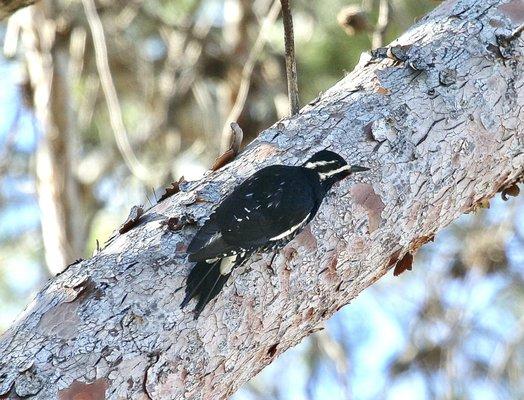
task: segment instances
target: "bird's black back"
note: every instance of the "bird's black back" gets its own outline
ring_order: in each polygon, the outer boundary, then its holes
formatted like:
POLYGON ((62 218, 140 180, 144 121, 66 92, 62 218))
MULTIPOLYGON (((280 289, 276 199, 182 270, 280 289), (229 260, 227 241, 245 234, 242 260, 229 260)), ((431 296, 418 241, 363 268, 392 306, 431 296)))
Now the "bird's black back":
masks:
POLYGON ((193 239, 188 249, 191 261, 200 261, 217 257, 245 252, 253 252, 265 247, 272 242, 274 238, 278 238, 299 224, 302 229, 315 215, 324 196, 322 189, 312 172, 302 167, 275 165, 261 169, 233 190, 231 194, 227 196, 193 239))
POLYGON ((188 275, 184 299, 180 307, 186 306, 192 299, 198 299, 194 310, 196 319, 208 303, 219 293, 234 269, 244 264, 253 253, 279 249, 284 246, 300 232, 315 216, 325 195, 335 183, 350 175, 353 168, 355 172, 367 170, 365 167, 351 166, 339 155, 329 150, 323 150, 316 153, 301 166, 290 166, 276 165, 267 167, 255 173, 231 192, 218 206, 215 211, 196 234, 188 247, 188 260, 196 262, 188 275))

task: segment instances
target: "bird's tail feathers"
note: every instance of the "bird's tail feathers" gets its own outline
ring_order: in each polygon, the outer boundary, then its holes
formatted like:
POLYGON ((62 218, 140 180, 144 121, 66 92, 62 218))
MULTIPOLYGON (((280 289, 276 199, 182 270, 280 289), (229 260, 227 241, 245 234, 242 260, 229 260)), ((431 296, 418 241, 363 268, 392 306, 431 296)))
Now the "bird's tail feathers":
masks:
POLYGON ((213 262, 209 263, 205 261, 197 262, 191 271, 187 279, 185 294, 185 298, 181 304, 181 308, 183 308, 188 304, 191 299, 195 298, 198 300, 195 309, 194 308, 195 319, 197 319, 204 308, 214 297, 216 297, 228 279, 231 274, 231 270, 226 274, 222 274, 220 269, 222 258, 213 262))
POLYGON ((192 252, 188 250, 189 255, 188 259, 191 261, 196 262, 208 260, 217 257, 222 256, 223 253, 227 253, 232 247, 226 243, 222 237, 216 237, 204 246, 197 251, 192 252))

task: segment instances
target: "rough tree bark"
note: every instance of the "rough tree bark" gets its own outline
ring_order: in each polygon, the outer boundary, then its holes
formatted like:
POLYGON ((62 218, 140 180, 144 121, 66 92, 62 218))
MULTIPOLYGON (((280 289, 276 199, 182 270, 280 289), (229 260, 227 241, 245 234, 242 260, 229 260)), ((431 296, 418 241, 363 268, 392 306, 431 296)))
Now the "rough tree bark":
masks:
POLYGON ((423 244, 446 225, 522 177, 524 166, 524 89, 523 40, 518 37, 507 38, 523 22, 522 1, 460 0, 444 3, 395 42, 386 54, 394 58, 363 59, 354 71, 291 119, 282 120, 261 134, 233 163, 195 183, 182 185, 182 191, 158 204, 141 217, 135 227, 120 235, 93 258, 69 267, 63 274, 49 282, 1 340, 0 347, 0 395, 10 398, 67 399, 79 398, 224 399, 279 355, 322 326, 322 322, 387 272, 390 267, 423 244), (191 266, 184 260, 187 243, 210 210, 235 185, 262 166, 274 163, 298 164, 314 151, 329 146, 352 162, 371 166, 372 172, 346 180, 333 191, 312 223, 311 234, 299 236, 271 262, 271 255, 253 256, 248 268, 238 269, 221 295, 194 321, 189 309, 179 310, 184 280, 191 266))

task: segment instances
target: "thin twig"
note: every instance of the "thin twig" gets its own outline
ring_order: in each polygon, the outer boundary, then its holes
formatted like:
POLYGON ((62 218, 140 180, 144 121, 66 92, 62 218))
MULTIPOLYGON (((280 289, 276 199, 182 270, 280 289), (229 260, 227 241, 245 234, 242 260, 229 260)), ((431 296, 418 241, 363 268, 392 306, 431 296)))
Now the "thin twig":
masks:
POLYGON ((238 120, 246 102, 249 90, 252 73, 257 60, 267 40, 267 33, 270 27, 275 23, 281 8, 279 0, 274 0, 274 1, 260 28, 258 35, 254 44, 244 65, 242 72, 240 85, 235 102, 229 114, 226 119, 222 132, 223 142, 222 146, 223 150, 227 150, 228 143, 226 141, 231 129, 230 124, 238 120))
POLYGON ((514 30, 510 36, 511 39, 516 39, 514 38, 520 37, 520 36, 524 30, 524 23, 523 23, 514 30))
POLYGON ((281 0, 285 39, 285 49, 286 69, 287 75, 288 93, 291 115, 296 115, 299 111, 299 101, 296 64, 294 45, 293 25, 290 4, 290 0, 281 0))
POLYGON ((240 151, 240 147, 242 143, 243 137, 244 136, 243 131, 240 126, 236 122, 232 122, 230 125, 231 129, 230 148, 231 149, 235 152, 235 155, 239 153, 240 151))
POLYGON ((118 99, 116 90, 109 67, 107 47, 102 23, 93 0, 82 0, 87 20, 91 31, 95 54, 97 68, 108 109, 111 126, 113 130, 118 148, 126 164, 131 172, 142 181, 146 181, 150 179, 151 175, 148 171, 138 160, 131 146, 123 120, 121 108, 118 99))
POLYGON ((373 49, 375 49, 383 46, 386 32, 389 24, 390 16, 390 7, 389 0, 381 0, 379 7, 379 13, 377 22, 376 27, 373 33, 372 41, 372 45, 373 49))
POLYGON ((240 147, 242 143, 243 137, 243 132, 239 125, 235 121, 230 124, 231 131, 228 139, 229 144, 228 149, 216 159, 211 169, 212 171, 216 171, 233 160, 237 156, 240 151, 240 147))
POLYGON ((500 46, 507 47, 510 43, 510 42, 520 37, 522 33, 524 30, 524 23, 520 25, 514 30, 512 32, 509 36, 501 35, 497 36, 497 39, 500 46))

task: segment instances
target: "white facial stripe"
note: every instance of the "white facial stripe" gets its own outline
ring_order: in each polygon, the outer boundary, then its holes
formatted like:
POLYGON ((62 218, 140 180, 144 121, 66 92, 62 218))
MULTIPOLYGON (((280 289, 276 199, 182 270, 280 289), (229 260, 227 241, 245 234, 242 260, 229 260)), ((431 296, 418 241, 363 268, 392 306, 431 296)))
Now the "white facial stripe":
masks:
POLYGON ((273 241, 279 240, 291 234, 298 229, 306 222, 309 217, 310 214, 308 214, 303 220, 286 231, 279 235, 271 238, 268 240, 273 241))
POLYGON ((351 167, 350 165, 346 165, 344 166, 339 168, 335 170, 330 171, 326 173, 319 173, 320 179, 322 181, 332 176, 344 171, 348 171, 352 168, 351 167))
POLYGON ((339 162, 336 160, 332 160, 330 161, 324 161, 310 162, 306 163, 304 167, 310 169, 314 169, 319 166, 329 165, 330 164, 339 162))

